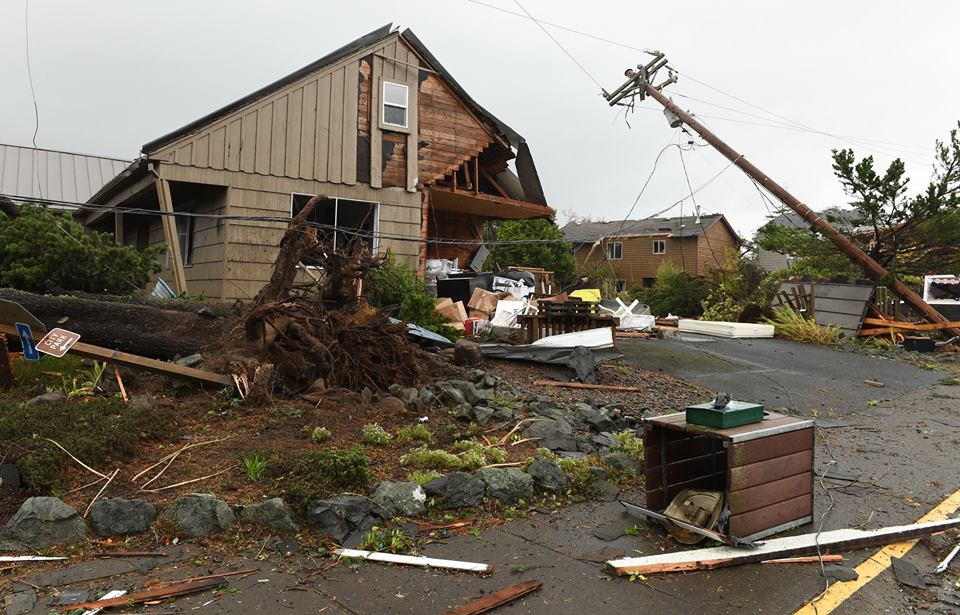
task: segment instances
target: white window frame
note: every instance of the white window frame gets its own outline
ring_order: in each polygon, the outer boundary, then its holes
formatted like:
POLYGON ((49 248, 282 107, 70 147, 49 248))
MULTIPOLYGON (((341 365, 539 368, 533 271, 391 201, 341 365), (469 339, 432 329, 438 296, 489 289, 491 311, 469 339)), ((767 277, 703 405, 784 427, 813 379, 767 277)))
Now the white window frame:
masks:
POLYGON ((397 83, 383 80, 381 91, 381 125, 406 129, 409 128, 409 86, 401 83, 397 83), (400 105, 386 102, 386 90, 388 85, 403 88, 405 93, 405 105, 400 105), (385 111, 387 106, 395 108, 402 108, 404 111, 404 124, 399 124, 386 121, 386 115, 385 111))
POLYGON ((666 240, 653 240, 652 245, 652 253, 656 255, 662 255, 666 254, 666 240), (661 248, 658 252, 658 244, 661 248))
MULTIPOLYGON (((325 199, 334 201, 335 205, 334 212, 334 227, 338 227, 339 208, 341 201, 350 201, 369 204, 374 206, 373 231, 373 236, 370 242, 370 249, 373 254, 379 253, 379 220, 381 209, 381 203, 359 199, 355 199, 340 197, 331 197, 329 196, 325 199)), ((311 198, 316 195, 304 193, 299 193, 293 192, 290 198, 290 217, 294 217, 295 196, 298 196, 311 198)), ((309 269, 320 269, 320 267, 309 265, 303 265, 309 269)), ((337 230, 334 230, 334 243, 336 243, 336 236, 337 230)))
POLYGON ((624 279, 615 279, 615 288, 616 292, 626 292, 627 288, 627 281, 624 279))
POLYGON ((622 260, 623 256, 623 241, 612 241, 606 243, 606 252, 607 260, 622 260), (615 256, 617 251, 616 246, 619 246, 619 256, 615 256))

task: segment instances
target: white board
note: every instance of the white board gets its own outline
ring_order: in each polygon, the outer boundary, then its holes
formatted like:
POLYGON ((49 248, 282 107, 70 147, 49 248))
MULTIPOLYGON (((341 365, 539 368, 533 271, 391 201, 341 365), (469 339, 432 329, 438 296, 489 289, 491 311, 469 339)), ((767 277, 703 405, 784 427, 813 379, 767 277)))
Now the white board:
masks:
POLYGON ((694 320, 695 319, 680 319, 678 327, 680 332, 698 333, 702 334, 728 338, 772 338, 774 334, 774 326, 765 324, 694 320))

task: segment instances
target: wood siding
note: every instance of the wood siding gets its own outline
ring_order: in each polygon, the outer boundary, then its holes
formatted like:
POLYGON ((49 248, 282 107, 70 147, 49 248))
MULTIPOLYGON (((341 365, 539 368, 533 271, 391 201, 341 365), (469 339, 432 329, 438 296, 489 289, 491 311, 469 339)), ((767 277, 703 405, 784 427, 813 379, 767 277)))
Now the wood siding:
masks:
POLYGON ((677 236, 660 235, 625 237, 618 239, 605 240, 591 252, 592 243, 577 246, 575 256, 578 266, 591 270, 599 266, 610 268, 618 280, 625 280, 628 287, 643 283, 644 278, 654 278, 660 265, 667 262, 696 276, 705 276, 722 264, 727 253, 732 249, 736 249, 737 241, 726 225, 717 220, 700 236, 681 238, 677 236), (606 244, 618 241, 623 243, 622 260, 606 260, 606 244), (665 254, 653 254, 654 241, 665 241, 665 254))
POLYGON ((419 178, 422 185, 428 185, 450 174, 464 162, 477 155, 495 140, 488 129, 479 121, 436 75, 430 74, 420 83, 419 128, 420 139, 419 148, 419 178))

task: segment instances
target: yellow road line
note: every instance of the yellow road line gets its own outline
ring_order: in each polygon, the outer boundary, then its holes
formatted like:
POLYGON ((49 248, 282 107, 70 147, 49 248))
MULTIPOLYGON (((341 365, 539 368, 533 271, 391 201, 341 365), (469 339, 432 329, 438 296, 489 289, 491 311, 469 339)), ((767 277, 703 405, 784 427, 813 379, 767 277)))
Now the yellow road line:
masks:
MULTIPOLYGON (((835 582, 820 597, 796 611, 793 615, 828 615, 865 585, 892 565, 892 557, 902 558, 918 541, 913 540, 888 545, 882 548, 855 569, 859 576, 856 581, 835 582)), ((949 496, 933 509, 919 519, 916 523, 944 520, 960 507, 960 489, 949 496)))

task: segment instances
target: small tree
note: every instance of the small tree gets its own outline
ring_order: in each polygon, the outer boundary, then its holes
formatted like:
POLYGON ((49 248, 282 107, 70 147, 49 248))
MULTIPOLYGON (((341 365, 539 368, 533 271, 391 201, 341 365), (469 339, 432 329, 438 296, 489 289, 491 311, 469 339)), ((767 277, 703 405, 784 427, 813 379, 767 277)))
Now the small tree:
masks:
POLYGON ((161 270, 160 256, 167 248, 163 245, 153 246, 142 252, 132 247, 116 245, 112 236, 103 233, 87 232, 84 227, 66 215, 57 215, 42 206, 24 205, 15 217, 0 214, 0 287, 11 287, 30 292, 41 293, 60 290, 125 295, 142 288, 147 282, 151 273, 157 273, 161 270))
POLYGON ((408 266, 399 262, 388 251, 384 263, 370 272, 370 279, 365 295, 370 304, 381 308, 393 310, 393 315, 398 319, 418 325, 452 339, 456 339, 461 335, 459 331, 449 326, 450 319, 435 313, 435 299, 426 294, 424 281, 408 266))
POLYGON ((702 303, 706 297, 707 289, 705 280, 691 276, 689 272, 684 271, 665 261, 658 268, 654 285, 650 288, 634 287, 628 291, 628 299, 636 298, 649 305, 652 314, 659 316, 665 316, 669 314, 688 317, 699 316, 703 311, 702 303))
POLYGON ((537 267, 553 272, 559 282, 567 282, 573 274, 576 267, 571 244, 564 241, 564 235, 553 219, 540 218, 527 220, 508 220, 495 223, 492 234, 496 241, 548 240, 541 243, 523 243, 494 245, 485 264, 485 268, 505 268, 509 266, 537 267))

